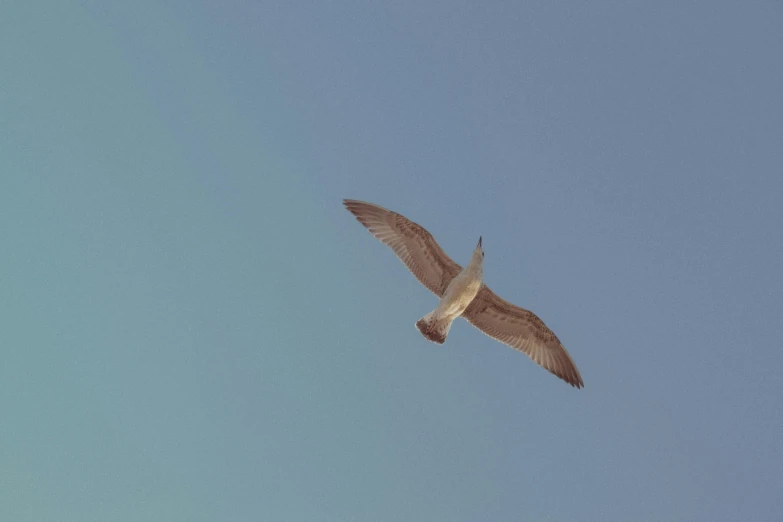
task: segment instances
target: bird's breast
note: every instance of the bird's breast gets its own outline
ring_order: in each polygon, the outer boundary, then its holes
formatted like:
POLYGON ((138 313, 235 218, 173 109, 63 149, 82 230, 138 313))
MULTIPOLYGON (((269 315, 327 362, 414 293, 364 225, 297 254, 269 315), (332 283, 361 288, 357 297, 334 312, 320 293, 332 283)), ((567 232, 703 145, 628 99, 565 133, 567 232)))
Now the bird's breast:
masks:
POLYGON ((462 272, 453 279, 449 284, 442 298, 440 306, 441 310, 446 314, 456 316, 460 315, 470 304, 480 289, 482 284, 480 277, 476 277, 469 273, 462 272))

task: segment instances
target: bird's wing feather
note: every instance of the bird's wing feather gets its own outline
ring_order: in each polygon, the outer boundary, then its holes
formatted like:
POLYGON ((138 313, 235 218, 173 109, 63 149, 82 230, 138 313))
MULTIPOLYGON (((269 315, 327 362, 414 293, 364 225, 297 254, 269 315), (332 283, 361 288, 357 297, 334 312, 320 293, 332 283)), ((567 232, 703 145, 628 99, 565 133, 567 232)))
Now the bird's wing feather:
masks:
POLYGON ((395 253, 420 282, 437 296, 442 297, 450 281, 461 271, 461 267, 450 258, 424 228, 401 215, 376 205, 360 201, 345 199, 343 204, 375 237, 393 249, 395 253))
POLYGON ((584 386, 580 373, 567 351, 553 332, 534 313, 514 305, 502 299, 484 285, 463 314, 464 318, 484 333, 497 340, 527 354, 533 361, 573 386, 580 388, 584 386))

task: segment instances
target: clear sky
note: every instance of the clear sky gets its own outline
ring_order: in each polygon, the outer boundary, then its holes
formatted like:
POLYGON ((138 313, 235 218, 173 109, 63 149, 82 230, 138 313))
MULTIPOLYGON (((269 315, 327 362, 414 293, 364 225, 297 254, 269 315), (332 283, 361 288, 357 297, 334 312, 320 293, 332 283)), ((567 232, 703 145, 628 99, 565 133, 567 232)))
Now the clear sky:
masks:
POLYGON ((778 521, 783 519, 783 39, 781 2, 484 2, 411 0, 395 2, 89 1, 5 2, 0 24, 0 520, 15 521, 778 521), (486 282, 503 297, 540 315, 569 349, 586 383, 576 391, 519 354, 458 320, 443 347, 425 341, 413 324, 438 302, 340 204, 345 197, 366 200, 397 211, 426 227, 457 262, 466 264, 480 234, 484 238, 486 282))

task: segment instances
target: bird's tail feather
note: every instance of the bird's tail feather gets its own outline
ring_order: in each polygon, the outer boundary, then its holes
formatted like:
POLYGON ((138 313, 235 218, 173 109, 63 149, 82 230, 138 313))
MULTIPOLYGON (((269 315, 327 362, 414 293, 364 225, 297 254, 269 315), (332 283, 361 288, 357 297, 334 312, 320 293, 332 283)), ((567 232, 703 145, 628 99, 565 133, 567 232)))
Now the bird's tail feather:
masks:
POLYGON ((445 341, 453 321, 448 318, 436 318, 434 310, 416 322, 416 327, 424 337, 431 341, 442 345, 445 341))

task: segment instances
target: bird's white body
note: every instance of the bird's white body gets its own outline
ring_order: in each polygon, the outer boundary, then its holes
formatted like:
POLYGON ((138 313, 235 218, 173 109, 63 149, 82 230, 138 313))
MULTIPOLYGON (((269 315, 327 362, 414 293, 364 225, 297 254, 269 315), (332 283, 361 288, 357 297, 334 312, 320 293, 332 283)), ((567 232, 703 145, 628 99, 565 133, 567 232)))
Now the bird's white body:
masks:
POLYGON ((480 289, 482 282, 482 275, 480 271, 472 270, 470 265, 451 281, 447 288, 446 292, 436 308, 434 312, 438 318, 448 318, 452 320, 460 316, 472 301, 480 289))
POLYGON ((478 293, 483 283, 483 262, 484 254, 479 239, 479 243, 474 251, 470 263, 453 278, 448 285, 437 307, 417 322, 416 326, 427 339, 440 344, 444 343, 452 322, 465 311, 478 293))

